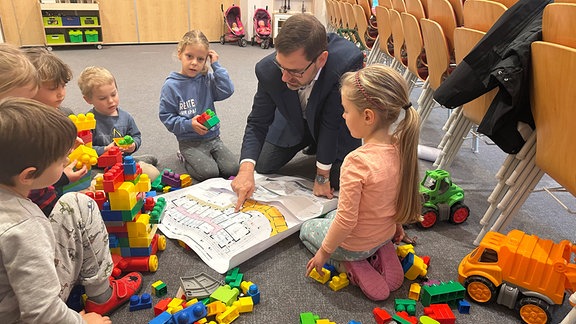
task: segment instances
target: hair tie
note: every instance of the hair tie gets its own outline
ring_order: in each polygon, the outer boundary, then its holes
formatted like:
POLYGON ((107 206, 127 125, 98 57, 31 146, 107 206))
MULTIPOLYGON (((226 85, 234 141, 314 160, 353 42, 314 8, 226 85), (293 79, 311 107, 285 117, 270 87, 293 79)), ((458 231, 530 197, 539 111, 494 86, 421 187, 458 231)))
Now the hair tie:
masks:
POLYGON ((413 105, 411 104, 413 103, 409 102, 405 105, 401 107, 405 110, 407 110, 413 105))
POLYGON ((370 104, 374 106, 374 108, 379 108, 378 104, 371 99, 366 92, 364 88, 361 84, 359 78, 359 71, 357 71, 355 75, 355 84, 358 90, 362 93, 364 97, 370 104))

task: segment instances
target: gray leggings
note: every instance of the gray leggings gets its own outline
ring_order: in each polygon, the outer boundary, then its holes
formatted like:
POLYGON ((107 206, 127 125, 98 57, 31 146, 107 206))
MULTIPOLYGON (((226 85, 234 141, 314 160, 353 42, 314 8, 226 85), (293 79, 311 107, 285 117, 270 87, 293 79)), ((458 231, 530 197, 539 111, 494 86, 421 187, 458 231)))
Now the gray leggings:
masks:
POLYGON ((108 234, 96 202, 84 194, 75 192, 63 195, 57 202, 49 217, 56 241, 55 262, 57 274, 60 281, 61 289, 59 297, 66 302, 72 288, 77 284, 84 285, 87 296, 97 296, 103 293, 110 287, 109 278, 113 269, 113 263, 109 248, 108 234))
POLYGON ((185 168, 192 178, 198 181, 203 181, 210 178, 221 177, 226 178, 237 175, 239 167, 238 159, 234 155, 224 144, 219 137, 208 140, 196 141, 179 141, 179 149, 185 160, 185 168))
MULTIPOLYGON (((300 238, 309 251, 315 254, 320 247, 336 214, 336 209, 326 214, 325 218, 318 218, 309 220, 303 223, 300 232, 300 238)), ((335 261, 357 261, 366 259, 375 253, 380 247, 380 245, 368 251, 350 251, 340 247, 337 248, 331 256, 331 259, 335 261)))

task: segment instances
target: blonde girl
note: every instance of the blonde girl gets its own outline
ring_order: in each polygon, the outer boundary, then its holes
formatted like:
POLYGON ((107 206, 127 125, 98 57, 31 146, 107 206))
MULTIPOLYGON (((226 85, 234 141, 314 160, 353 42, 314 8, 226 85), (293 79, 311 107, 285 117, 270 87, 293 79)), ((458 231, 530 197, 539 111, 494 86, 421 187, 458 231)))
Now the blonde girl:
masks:
POLYGON ((402 286, 404 274, 393 244, 400 241, 404 235, 402 225, 419 221, 421 208, 418 189, 418 172, 417 149, 419 134, 419 116, 410 103, 405 81, 395 70, 383 65, 375 64, 358 71, 345 73, 341 80, 341 93, 344 110, 343 117, 352 136, 363 140, 363 145, 347 155, 343 163, 340 179, 340 192, 337 210, 329 214, 326 218, 310 220, 302 225, 300 237, 307 248, 316 255, 308 262, 306 269, 307 276, 313 269, 320 271, 323 265, 330 260, 341 271, 347 272, 351 282, 359 286, 368 298, 375 300, 386 300, 391 292, 402 286))

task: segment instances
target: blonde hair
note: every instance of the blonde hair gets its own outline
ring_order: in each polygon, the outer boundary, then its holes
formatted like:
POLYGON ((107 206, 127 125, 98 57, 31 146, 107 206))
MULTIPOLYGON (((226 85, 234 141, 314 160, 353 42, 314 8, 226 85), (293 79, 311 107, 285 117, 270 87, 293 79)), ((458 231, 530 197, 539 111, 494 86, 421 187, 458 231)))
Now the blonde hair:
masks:
POLYGON ((76 127, 72 121, 58 110, 50 108, 46 105, 35 100, 24 98, 10 97, 0 101, 0 146, 9 154, 0 154, 0 184, 14 186, 14 178, 27 168, 35 167, 34 178, 39 177, 50 165, 66 156, 73 145, 77 135, 76 127))
POLYGON ((34 66, 22 51, 13 45, 3 43, 5 44, 0 44, 0 98, 4 97, 8 92, 14 89, 29 86, 34 86, 39 87, 40 83, 37 70, 34 66))
POLYGON ((78 85, 84 97, 91 98, 95 88, 104 85, 115 84, 117 87, 114 76, 106 69, 102 67, 91 66, 85 68, 81 73, 78 79, 78 85))
MULTIPOLYGON (((180 55, 183 50, 189 45, 203 45, 208 52, 209 48, 209 42, 207 38, 201 31, 197 30, 191 30, 184 34, 184 35, 177 45, 177 55, 180 55)), ((200 73, 205 74, 208 72, 208 66, 206 63, 200 73)))
POLYGON ((66 64, 58 57, 44 48, 37 47, 33 48, 26 48, 22 50, 37 70, 41 82, 52 82, 57 85, 66 84, 72 79, 72 72, 69 66, 66 64))
POLYGON ((359 110, 370 109, 380 118, 378 127, 390 129, 392 124, 396 123, 403 110, 406 116, 398 123, 392 134, 398 145, 400 154, 400 169, 401 179, 396 206, 397 214, 395 219, 397 223, 405 224, 421 221, 421 201, 419 191, 419 174, 417 152, 417 146, 419 139, 420 119, 418 114, 409 101, 408 88, 404 78, 393 69, 381 64, 373 64, 355 72, 348 72, 343 75, 341 80, 342 88, 342 96, 353 103, 359 110))

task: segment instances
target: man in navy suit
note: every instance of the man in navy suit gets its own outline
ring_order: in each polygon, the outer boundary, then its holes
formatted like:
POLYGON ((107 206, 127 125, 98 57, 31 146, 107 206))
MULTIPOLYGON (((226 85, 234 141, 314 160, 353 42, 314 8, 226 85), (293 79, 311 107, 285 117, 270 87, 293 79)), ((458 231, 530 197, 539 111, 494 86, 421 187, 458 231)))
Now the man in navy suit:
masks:
POLYGON ((309 146, 316 147, 316 177, 313 191, 315 195, 331 198, 333 190, 339 188, 340 167, 345 156, 351 151, 361 145, 361 141, 351 136, 342 117, 343 110, 340 93, 340 78, 343 73, 360 69, 363 65, 363 54, 353 43, 334 34, 327 34, 323 25, 314 16, 306 14, 296 14, 286 20, 274 42, 276 52, 262 59, 255 67, 258 84, 251 112, 248 117, 241 152, 240 170, 232 183, 232 188, 238 196, 236 211, 251 196, 255 189, 254 170, 261 174, 274 173, 287 163, 302 149, 309 146))

